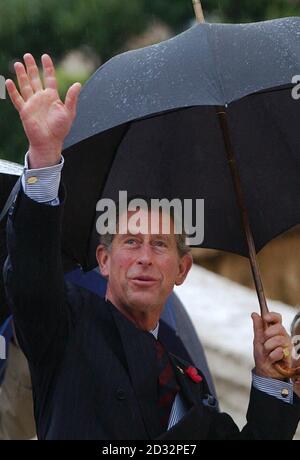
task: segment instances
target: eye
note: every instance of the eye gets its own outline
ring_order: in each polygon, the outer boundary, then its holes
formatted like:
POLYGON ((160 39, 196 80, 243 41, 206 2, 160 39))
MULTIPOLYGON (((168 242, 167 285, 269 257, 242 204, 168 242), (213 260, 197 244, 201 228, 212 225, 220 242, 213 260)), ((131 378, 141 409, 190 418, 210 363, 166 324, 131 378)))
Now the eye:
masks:
POLYGON ((165 241, 161 240, 157 240, 153 242, 153 245, 157 247, 167 247, 167 245, 165 241))
POLYGON ((125 240, 125 244, 129 245, 133 246, 131 245, 137 244, 137 240, 133 238, 129 238, 125 240))

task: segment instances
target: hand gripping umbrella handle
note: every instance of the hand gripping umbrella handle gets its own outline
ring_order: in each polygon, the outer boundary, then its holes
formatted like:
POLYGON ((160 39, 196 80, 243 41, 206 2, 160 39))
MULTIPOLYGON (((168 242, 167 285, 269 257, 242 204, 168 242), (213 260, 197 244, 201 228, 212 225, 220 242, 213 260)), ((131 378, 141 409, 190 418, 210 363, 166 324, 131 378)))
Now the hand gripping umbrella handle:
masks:
MULTIPOLYGON (((234 152, 229 133, 226 110, 226 107, 216 107, 218 117, 222 133, 228 159, 228 163, 230 168, 235 190, 238 204, 240 210, 242 223, 245 234, 249 252, 249 259, 260 306, 261 316, 265 316, 269 311, 267 304, 256 254, 256 250, 249 219, 249 216, 245 201, 241 182, 235 158, 234 152)), ((285 361, 281 360, 273 366, 283 377, 290 378, 300 374, 300 367, 291 368, 287 366, 285 361)), ((267 327, 267 323, 265 323, 265 327, 267 327)))

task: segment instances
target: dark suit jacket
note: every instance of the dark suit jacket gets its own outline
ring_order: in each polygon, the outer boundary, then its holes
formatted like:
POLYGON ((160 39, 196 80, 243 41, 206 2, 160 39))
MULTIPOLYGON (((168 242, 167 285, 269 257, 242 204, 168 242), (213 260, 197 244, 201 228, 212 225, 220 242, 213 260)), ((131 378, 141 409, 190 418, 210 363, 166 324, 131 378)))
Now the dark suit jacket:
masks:
POLYGON ((251 393, 247 424, 241 433, 228 415, 219 413, 212 407, 204 403, 207 399, 208 387, 204 378, 201 383, 195 383, 184 373, 187 364, 172 354, 171 358, 181 389, 181 394, 188 407, 187 415, 168 432, 162 433, 160 428, 156 402, 157 376, 153 339, 148 332, 138 329, 119 312, 110 302, 105 302, 89 291, 64 283, 60 243, 63 205, 55 207, 36 203, 21 193, 9 214, 8 225, 8 244, 9 256, 5 268, 5 281, 8 297, 14 315, 18 339, 29 361, 32 379, 37 431, 39 439, 82 439, 123 440, 154 439, 173 440, 232 439, 291 439, 296 429, 300 412, 299 402, 289 405, 254 389, 251 393))

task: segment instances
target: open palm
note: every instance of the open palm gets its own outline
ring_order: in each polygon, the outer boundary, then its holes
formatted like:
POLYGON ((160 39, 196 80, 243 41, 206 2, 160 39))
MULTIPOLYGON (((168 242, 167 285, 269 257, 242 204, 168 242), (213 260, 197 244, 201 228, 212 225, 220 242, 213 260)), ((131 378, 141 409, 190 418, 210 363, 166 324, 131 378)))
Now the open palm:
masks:
POLYGON ((15 107, 18 111, 26 134, 29 142, 30 162, 34 163, 34 167, 50 166, 57 163, 60 159, 60 154, 64 140, 70 130, 71 126, 76 114, 76 109, 77 101, 80 90, 80 84, 76 83, 69 88, 64 103, 60 99, 57 89, 57 84, 54 66, 49 55, 43 55, 42 59, 44 79, 44 86, 43 86, 36 63, 32 55, 28 53, 23 56, 26 67, 18 61, 15 65, 15 69, 19 86, 19 92, 12 80, 7 80, 6 85, 9 95, 15 107))

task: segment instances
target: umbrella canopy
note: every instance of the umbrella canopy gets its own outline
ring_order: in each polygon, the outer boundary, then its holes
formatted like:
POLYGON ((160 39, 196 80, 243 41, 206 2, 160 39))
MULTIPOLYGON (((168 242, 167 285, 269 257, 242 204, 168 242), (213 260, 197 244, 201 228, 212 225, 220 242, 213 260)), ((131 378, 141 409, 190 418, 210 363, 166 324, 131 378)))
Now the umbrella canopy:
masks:
POLYGON ((300 18, 288 18, 258 23, 234 25, 226 24, 200 24, 173 38, 159 44, 116 56, 100 68, 85 85, 80 95, 77 117, 64 146, 65 164, 63 175, 68 194, 65 212, 64 249, 86 269, 95 266, 95 249, 98 239, 95 228, 96 204, 101 197, 117 199, 119 190, 127 190, 129 195, 141 194, 159 198, 205 199, 205 236, 202 246, 221 249, 248 256, 248 249, 244 235, 216 107, 221 106, 226 110, 229 132, 242 182, 256 249, 260 250, 272 238, 300 222, 300 191, 299 182, 300 140, 297 130, 300 113, 300 102, 292 98, 292 77, 300 73, 300 18))

